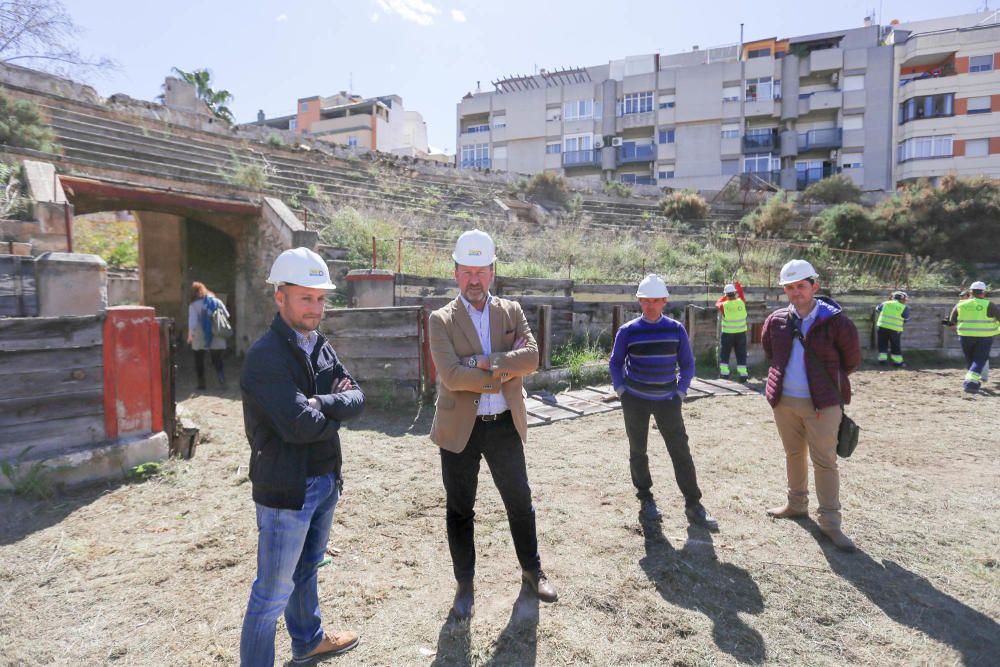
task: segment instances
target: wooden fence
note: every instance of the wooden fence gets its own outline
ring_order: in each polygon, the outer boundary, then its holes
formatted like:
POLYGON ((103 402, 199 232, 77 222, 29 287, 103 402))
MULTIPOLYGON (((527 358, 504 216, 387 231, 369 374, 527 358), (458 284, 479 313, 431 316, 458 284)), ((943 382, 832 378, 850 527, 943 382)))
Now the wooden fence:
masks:
MULTIPOLYGON (((0 317, 23 317, 36 316, 39 310, 36 287, 35 267, 33 258, 29 256, 11 255, 0 255, 0 317)), ((3 246, 8 244, 0 244, 0 252, 7 252, 3 246)))
POLYGON ((348 370, 360 383, 371 381, 385 383, 391 388, 412 391, 414 400, 420 395, 424 370, 423 325, 424 309, 418 305, 400 307, 336 309, 327 310, 321 328, 330 341, 348 370))
POLYGON ((29 446, 31 458, 37 458, 40 453, 57 451, 66 447, 99 442, 105 439, 102 318, 97 316, 48 318, 0 318, 0 460, 14 460, 29 446))

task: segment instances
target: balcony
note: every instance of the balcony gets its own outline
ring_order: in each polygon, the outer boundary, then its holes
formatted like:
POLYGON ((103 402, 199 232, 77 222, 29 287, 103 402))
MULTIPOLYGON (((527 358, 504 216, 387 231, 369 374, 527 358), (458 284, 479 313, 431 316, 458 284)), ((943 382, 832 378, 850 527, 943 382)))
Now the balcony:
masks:
POLYGON ((563 168, 589 167, 599 166, 601 161, 600 156, 600 150, 587 149, 589 150, 568 151, 562 153, 562 164, 563 168))
POLYGON ((647 162, 656 159, 656 147, 651 144, 636 145, 634 144, 627 144, 622 146, 618 149, 617 156, 618 164, 632 163, 637 162, 647 162))
POLYGON ((956 75, 954 63, 950 61, 937 65, 924 68, 924 71, 905 73, 901 73, 899 77, 899 86, 903 87, 913 82, 922 80, 948 77, 956 75))
POLYGON ((779 136, 777 130, 773 130, 766 132, 748 134, 743 137, 743 153, 769 152, 778 149, 780 142, 779 136))
POLYGON ((465 169, 486 169, 490 168, 490 158, 480 158, 478 159, 464 159, 460 161, 460 168, 465 169))
POLYGON ((841 147, 842 143, 842 131, 839 127, 826 129, 812 130, 798 135, 798 149, 800 152, 818 149, 832 149, 841 147))
POLYGON ((843 68, 844 51, 839 48, 830 48, 828 49, 821 49, 812 51, 809 55, 808 62, 809 73, 813 74, 826 71, 835 70, 839 70, 843 68))
POLYGON ((843 104, 843 93, 839 90, 825 90, 804 94, 800 94, 800 99, 805 101, 804 109, 800 103, 800 114, 833 109, 839 109, 843 104))
POLYGON ((616 131, 619 132, 628 129, 640 127, 655 126, 657 121, 657 114, 654 110, 649 112, 633 113, 625 114, 616 118, 616 131))
POLYGON ((812 167, 805 169, 796 169, 796 186, 797 190, 802 190, 812 184, 830 176, 834 173, 833 165, 829 163, 825 163, 820 167, 812 167))
POLYGON ((780 171, 755 171, 751 172, 745 172, 739 175, 740 179, 741 189, 745 190, 758 189, 766 185, 780 186, 780 171))

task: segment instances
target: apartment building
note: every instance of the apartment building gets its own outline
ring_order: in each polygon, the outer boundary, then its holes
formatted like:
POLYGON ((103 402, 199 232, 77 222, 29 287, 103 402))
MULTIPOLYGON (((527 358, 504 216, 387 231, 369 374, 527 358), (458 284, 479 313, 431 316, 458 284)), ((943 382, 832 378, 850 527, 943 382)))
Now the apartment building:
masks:
MULTIPOLYGON (((694 49, 684 53, 639 55, 601 65, 497 80, 492 92, 467 95, 458 105, 457 165, 461 168, 489 168, 524 173, 551 171, 599 182, 608 180, 679 188, 718 189, 740 172, 791 190, 799 189, 837 172, 847 174, 866 191, 891 190, 897 182, 934 168, 897 165, 897 154, 924 153, 926 140, 917 141, 920 121, 899 134, 899 94, 907 77, 950 58, 977 58, 969 68, 984 68, 982 56, 1000 49, 991 29, 968 27, 970 16, 923 24, 897 24, 886 30, 866 20, 863 27, 782 39, 770 38, 710 49, 694 49), (930 34, 944 29, 952 36, 944 38, 930 34), (949 52, 941 43, 962 42, 949 52)), ((966 94, 976 115, 981 112, 993 74, 971 79, 966 94)), ((973 140, 973 152, 981 157, 984 129, 973 120, 967 130, 953 136, 956 141, 973 140)), ((934 83, 918 82, 913 90, 936 95, 934 83)), ((979 169, 973 161, 961 168, 979 169)), ((949 168, 941 161, 935 168, 949 168)))
POLYGON ((934 180, 950 173, 965 176, 983 175, 1000 179, 1000 12, 946 18, 891 26, 886 41, 894 47, 894 93, 893 106, 897 113, 893 126, 893 142, 896 152, 894 182, 900 184, 923 178, 934 180))
POLYGON ((426 125, 420 113, 405 109, 401 97, 394 95, 366 98, 343 91, 328 97, 316 96, 301 98, 297 101, 296 113, 268 119, 261 110, 256 122, 251 124, 291 131, 333 143, 415 157, 426 158, 430 156, 426 125))

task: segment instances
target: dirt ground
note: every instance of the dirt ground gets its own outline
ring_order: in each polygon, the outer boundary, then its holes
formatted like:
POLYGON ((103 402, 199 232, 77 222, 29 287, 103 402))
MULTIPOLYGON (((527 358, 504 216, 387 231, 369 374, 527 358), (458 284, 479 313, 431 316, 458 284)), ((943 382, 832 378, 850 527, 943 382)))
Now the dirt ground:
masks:
MULTIPOLYGON (((861 548, 853 556, 834 552, 812 522, 771 521, 763 511, 784 499, 783 455, 766 402, 760 396, 704 399, 685 404, 685 416, 706 505, 722 525, 716 535, 687 527, 666 451, 654 432, 651 444, 654 491, 665 514, 662 529, 642 530, 628 473, 627 444, 619 411, 531 429, 527 455, 544 567, 562 596, 556 604, 542 606, 521 592, 518 569, 499 497, 483 466, 477 521, 478 568, 476 615, 470 624, 446 623, 453 590, 437 450, 427 438, 432 409, 371 411, 342 431, 346 482, 330 543, 333 564, 320 570, 321 601, 328 629, 353 628, 363 636, 359 649, 325 664, 354 665, 568 664, 693 665, 748 663, 831 665, 995 665, 1000 649, 1000 385, 993 383, 992 395, 964 396, 957 367, 916 371, 861 370, 855 377, 856 400, 849 410, 864 430, 856 456, 841 464, 845 527, 861 548)), ((237 663, 241 620, 255 568, 256 535, 238 393, 234 390, 194 395, 182 383, 183 403, 203 428, 204 441, 193 460, 171 462, 152 480, 87 489, 43 502, 0 496, 0 663, 7 665, 192 665, 237 663)), ((279 661, 290 658, 289 639, 280 621, 277 639, 279 661)))

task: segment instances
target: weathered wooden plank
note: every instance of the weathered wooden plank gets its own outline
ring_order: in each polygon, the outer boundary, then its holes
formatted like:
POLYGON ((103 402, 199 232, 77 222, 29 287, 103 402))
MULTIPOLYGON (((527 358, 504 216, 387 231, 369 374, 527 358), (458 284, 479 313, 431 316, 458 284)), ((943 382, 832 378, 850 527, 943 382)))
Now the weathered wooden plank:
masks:
POLYGON ((28 447, 33 447, 28 455, 33 459, 43 458, 46 453, 51 454, 75 447, 105 441, 104 418, 102 414, 48 420, 44 422, 30 423, 0 427, 0 460, 9 461, 15 459, 28 447))
POLYGON ((45 422, 55 419, 103 414, 103 388, 90 389, 67 395, 42 398, 32 396, 0 400, 0 428, 12 425, 41 422, 45 422))
POLYGON ((418 358, 419 354, 419 337, 413 336, 394 338, 350 337, 332 336, 331 342, 338 356, 346 359, 361 358, 367 356, 382 359, 418 358))
POLYGON ((418 314, 421 309, 414 307, 404 308, 370 309, 347 309, 327 310, 320 329, 323 333, 336 339, 356 337, 361 338, 398 338, 418 335, 418 314))
POLYGON ((433 287, 431 288, 443 287, 455 289, 455 281, 453 277, 445 278, 418 276, 411 274, 396 274, 396 283, 398 286, 417 287, 433 287))
POLYGON ((103 345, 47 349, 8 351, 0 350, 0 383, 5 382, 5 375, 44 370, 87 368, 97 367, 103 365, 103 345))
POLYGON ((382 359, 366 357, 344 358, 343 362, 349 372, 360 382, 366 380, 389 380, 412 381, 420 378, 420 368, 419 359, 415 357, 407 359, 382 359))
POLYGON ((441 308, 454 300, 454 297, 430 297, 426 298, 422 297, 402 296, 398 296, 396 300, 398 304, 406 306, 422 306, 431 311, 441 308))
POLYGON ((69 316, 63 317, 28 318, 0 318, 0 351, 13 350, 29 350, 87 346, 101 344, 103 319, 97 316, 69 316))
POLYGON ((32 397, 42 401, 46 397, 93 390, 101 390, 103 386, 103 366, 50 369, 17 373, 3 373, 0 377, 0 400, 7 399, 32 397))

